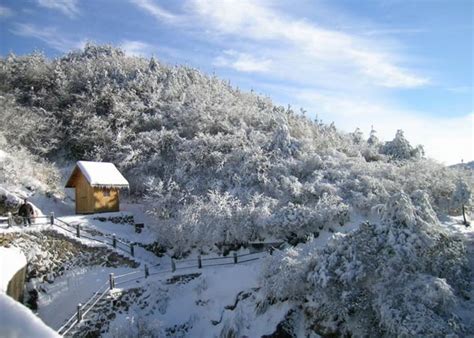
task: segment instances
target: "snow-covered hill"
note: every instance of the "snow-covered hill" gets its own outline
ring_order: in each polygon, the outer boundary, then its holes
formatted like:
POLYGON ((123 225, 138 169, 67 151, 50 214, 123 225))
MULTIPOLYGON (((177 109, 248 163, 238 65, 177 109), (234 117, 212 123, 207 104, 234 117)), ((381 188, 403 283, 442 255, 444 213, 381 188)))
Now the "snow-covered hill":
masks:
MULTIPOLYGON (((76 332, 112 335, 125 328, 169 336, 223 335, 252 336, 293 332, 300 336, 323 334, 344 334, 385 336, 443 334, 472 335, 472 323, 465 321, 472 308, 468 300, 471 290, 470 235, 450 226, 453 217, 470 210, 473 178, 467 170, 446 167, 423 157, 423 147, 411 145, 400 130, 390 142, 377 139, 375 129, 367 138, 358 130, 346 134, 319 120, 313 121, 289 107, 275 106, 270 99, 240 91, 224 81, 186 67, 170 67, 156 60, 126 56, 121 50, 108 46, 89 46, 50 61, 41 54, 0 58, 0 212, 16 211, 22 198, 29 197, 40 213, 64 216, 68 222, 88 225, 90 237, 110 240, 114 231, 127 245, 137 241, 135 262, 139 266, 170 263, 172 259, 196 261, 199 254, 215 258, 231 252, 246 253, 246 245, 252 241, 285 242, 287 249, 266 260, 222 269, 216 267, 190 273, 189 277, 152 279, 113 292, 76 332), (73 203, 61 186, 76 160, 104 160, 114 162, 131 184, 131 194, 120 202, 147 226, 142 234, 135 234, 131 226, 102 223, 87 217, 73 217, 73 203)), ((37 267, 38 276, 29 276, 29 288, 38 292, 38 313, 52 326, 58 325, 74 312, 75 304, 113 271, 120 274, 135 268, 123 257, 118 265, 109 265, 115 249, 104 249, 59 230, 53 233, 44 225, 27 231, 17 228, 2 230, 8 236, 8 244, 23 248, 37 267), (53 315, 60 306, 68 309, 62 316, 53 315)))

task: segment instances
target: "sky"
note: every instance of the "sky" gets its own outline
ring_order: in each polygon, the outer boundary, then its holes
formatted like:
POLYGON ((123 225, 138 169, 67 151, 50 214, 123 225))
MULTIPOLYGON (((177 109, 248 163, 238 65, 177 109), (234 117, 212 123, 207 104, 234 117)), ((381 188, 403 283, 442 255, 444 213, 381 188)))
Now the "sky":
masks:
POLYGON ((118 46, 131 55, 147 57, 153 56, 170 65, 188 65, 230 81, 235 87, 271 97, 276 104, 288 105, 310 117, 328 123, 334 122, 339 129, 350 132, 359 127, 367 137, 373 127, 381 140, 392 140, 398 128, 404 130, 404 134, 413 145, 423 144, 427 156, 448 164, 474 160, 474 94, 474 54, 474 0, 181 0, 0 0, 0 55, 5 56, 11 52, 20 56, 38 49, 50 57, 58 57, 71 50, 81 48, 88 42, 118 46))

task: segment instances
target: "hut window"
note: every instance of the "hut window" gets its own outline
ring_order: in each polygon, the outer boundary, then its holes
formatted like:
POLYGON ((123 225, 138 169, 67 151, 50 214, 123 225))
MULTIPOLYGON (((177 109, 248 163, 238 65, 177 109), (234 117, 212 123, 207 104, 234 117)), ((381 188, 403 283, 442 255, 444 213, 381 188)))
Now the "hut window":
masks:
POLYGON ((109 197, 110 195, 110 190, 108 189, 104 189, 103 192, 103 196, 105 197, 109 197))

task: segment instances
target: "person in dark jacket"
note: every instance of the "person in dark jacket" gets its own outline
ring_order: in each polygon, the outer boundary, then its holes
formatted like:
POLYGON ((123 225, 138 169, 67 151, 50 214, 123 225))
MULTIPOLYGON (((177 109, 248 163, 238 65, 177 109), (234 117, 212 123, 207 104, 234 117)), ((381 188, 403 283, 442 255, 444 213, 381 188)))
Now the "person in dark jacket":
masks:
POLYGON ((24 202, 21 206, 20 206, 18 214, 19 216, 23 217, 23 219, 25 227, 29 225, 30 227, 31 225, 31 220, 34 215, 34 211, 33 206, 29 203, 27 199, 25 197, 24 202))

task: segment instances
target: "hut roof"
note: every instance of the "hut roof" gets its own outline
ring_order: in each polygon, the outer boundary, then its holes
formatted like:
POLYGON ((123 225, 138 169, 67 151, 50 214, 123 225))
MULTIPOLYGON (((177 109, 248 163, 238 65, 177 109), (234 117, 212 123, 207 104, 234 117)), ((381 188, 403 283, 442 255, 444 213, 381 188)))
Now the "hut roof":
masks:
POLYGON ((129 188, 129 183, 118 170, 113 163, 105 162, 77 161, 75 168, 68 181, 66 187, 70 188, 76 186, 76 178, 79 170, 83 174, 92 187, 110 187, 129 188))

